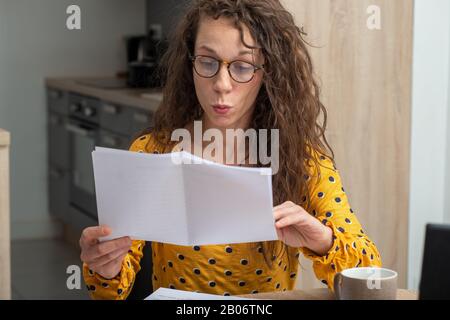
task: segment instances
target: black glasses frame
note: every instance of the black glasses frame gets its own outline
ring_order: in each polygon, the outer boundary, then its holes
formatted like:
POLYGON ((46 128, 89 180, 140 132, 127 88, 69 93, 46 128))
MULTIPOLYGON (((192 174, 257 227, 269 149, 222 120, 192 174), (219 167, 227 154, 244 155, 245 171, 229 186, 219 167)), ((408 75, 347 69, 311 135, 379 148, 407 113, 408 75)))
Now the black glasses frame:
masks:
POLYGON ((195 71, 200 77, 207 78, 212 78, 216 76, 220 71, 222 63, 223 65, 224 63, 227 67, 228 72, 230 77, 236 82, 241 83, 247 83, 253 80, 253 79, 255 75, 256 71, 264 69, 264 64, 259 66, 244 60, 234 60, 229 62, 224 60, 222 60, 206 55, 194 55, 196 56, 189 55, 189 57, 192 63, 193 63, 193 67, 195 71), (231 73, 230 68, 231 64, 235 63, 236 62, 241 62, 246 63, 250 65, 254 68, 252 77, 247 81, 239 81, 235 79, 231 73), (203 57, 212 59, 218 62, 219 62, 219 67, 218 67, 216 72, 211 76, 204 76, 200 74, 196 68, 195 64, 195 60, 199 57, 203 57))

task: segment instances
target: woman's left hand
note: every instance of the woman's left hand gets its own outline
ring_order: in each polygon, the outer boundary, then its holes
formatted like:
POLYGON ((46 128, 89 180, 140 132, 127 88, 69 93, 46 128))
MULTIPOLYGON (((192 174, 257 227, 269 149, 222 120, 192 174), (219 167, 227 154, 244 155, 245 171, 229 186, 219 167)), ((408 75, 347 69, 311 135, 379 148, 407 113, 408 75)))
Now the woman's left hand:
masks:
POLYGON ((275 220, 275 225, 277 233, 279 239, 287 245, 293 247, 305 247, 320 255, 324 255, 330 250, 333 243, 333 232, 331 228, 323 224, 317 219, 304 210, 302 207, 290 201, 287 201, 280 205, 274 207, 273 212, 275 220))

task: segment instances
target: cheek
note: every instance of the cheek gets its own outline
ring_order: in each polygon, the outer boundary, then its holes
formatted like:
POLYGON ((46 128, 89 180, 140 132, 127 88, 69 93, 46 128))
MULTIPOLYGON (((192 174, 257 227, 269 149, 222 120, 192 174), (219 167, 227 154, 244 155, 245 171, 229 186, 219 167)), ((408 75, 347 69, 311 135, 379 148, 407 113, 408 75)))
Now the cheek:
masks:
POLYGON ((208 86, 208 82, 204 80, 209 80, 207 79, 201 78, 197 76, 194 76, 194 83, 196 94, 198 99, 201 104, 206 100, 209 90, 208 86))
POLYGON ((210 79, 202 78, 198 76, 194 76, 194 80, 195 90, 199 99, 203 99, 209 95, 212 90, 211 86, 211 82, 210 79))
POLYGON ((248 108, 252 107, 254 103, 262 85, 262 83, 261 79, 253 79, 255 80, 254 84, 253 81, 246 89, 244 94, 244 92, 242 93, 244 101, 246 108, 248 108))
POLYGON ((256 96, 258 94, 262 86, 264 81, 263 77, 260 73, 256 75, 254 79, 254 91, 256 92, 256 96))

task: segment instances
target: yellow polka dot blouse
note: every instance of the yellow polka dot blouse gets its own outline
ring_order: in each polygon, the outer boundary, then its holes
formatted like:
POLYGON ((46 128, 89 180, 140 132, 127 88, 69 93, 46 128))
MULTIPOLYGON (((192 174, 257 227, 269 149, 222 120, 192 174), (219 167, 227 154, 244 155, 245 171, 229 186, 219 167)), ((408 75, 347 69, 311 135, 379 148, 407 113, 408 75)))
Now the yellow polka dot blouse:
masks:
MULTIPOLYGON (((332 229, 334 242, 329 252, 323 256, 319 256, 307 248, 292 248, 282 251, 283 245, 280 241, 271 242, 279 253, 267 260, 264 256, 263 246, 270 243, 252 243, 194 246, 182 246, 163 243, 152 242, 153 276, 148 282, 155 290, 161 287, 223 295, 231 295, 278 291, 293 290, 298 277, 299 257, 300 252, 313 261, 315 276, 332 290, 334 275, 341 270, 354 267, 373 266, 381 266, 381 258, 375 245, 364 232, 354 212, 350 206, 338 173, 331 160, 321 155, 320 160, 320 175, 313 169, 307 178, 311 202, 306 210, 332 229)), ((136 274, 140 269, 140 260, 151 257, 144 257, 142 252, 145 242, 136 239, 124 260, 121 272, 114 279, 106 279, 92 271, 84 264, 83 275, 91 297, 95 299, 126 299, 132 288, 136 274)), ((148 134, 137 139, 129 149, 134 152, 163 153, 178 150, 169 146, 161 146, 152 135, 148 134)))

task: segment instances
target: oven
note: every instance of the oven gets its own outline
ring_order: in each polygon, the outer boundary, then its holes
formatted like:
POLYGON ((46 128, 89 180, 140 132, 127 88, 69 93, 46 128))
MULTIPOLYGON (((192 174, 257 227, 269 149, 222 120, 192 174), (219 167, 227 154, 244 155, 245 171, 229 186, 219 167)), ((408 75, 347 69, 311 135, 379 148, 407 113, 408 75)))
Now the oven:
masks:
POLYGON ((74 94, 69 94, 69 118, 66 125, 66 129, 69 135, 69 143, 70 165, 69 202, 72 207, 85 214, 98 222, 97 215, 95 188, 91 153, 100 142, 99 110, 100 102, 96 99, 74 94))
POLYGON ((111 103, 86 96, 70 93, 68 99, 68 117, 65 127, 67 134, 69 160, 69 203, 71 207, 88 216, 91 220, 98 221, 92 158, 92 152, 96 146, 118 149, 127 150, 130 142, 131 132, 135 132, 143 128, 145 124, 151 123, 151 113, 111 103))

